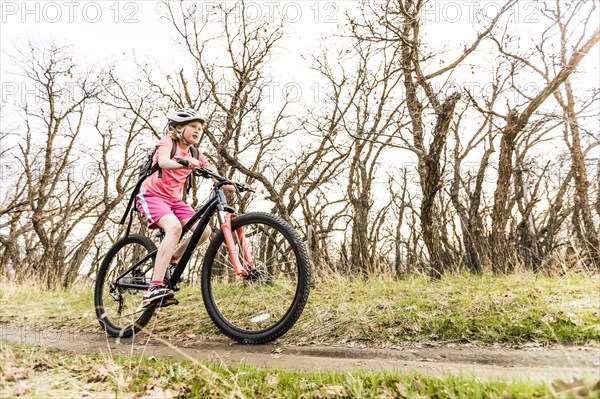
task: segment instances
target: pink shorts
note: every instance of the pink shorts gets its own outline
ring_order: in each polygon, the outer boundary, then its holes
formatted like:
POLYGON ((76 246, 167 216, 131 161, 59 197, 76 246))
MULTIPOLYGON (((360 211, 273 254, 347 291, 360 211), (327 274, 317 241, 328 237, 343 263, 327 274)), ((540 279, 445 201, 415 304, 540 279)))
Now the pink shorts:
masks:
POLYGON ((192 217, 196 213, 193 208, 185 203, 181 200, 171 200, 160 197, 148 191, 144 192, 140 192, 136 197, 137 208, 147 220, 149 230, 150 229, 158 229, 159 227, 156 223, 159 219, 168 214, 172 213, 180 220, 192 217))

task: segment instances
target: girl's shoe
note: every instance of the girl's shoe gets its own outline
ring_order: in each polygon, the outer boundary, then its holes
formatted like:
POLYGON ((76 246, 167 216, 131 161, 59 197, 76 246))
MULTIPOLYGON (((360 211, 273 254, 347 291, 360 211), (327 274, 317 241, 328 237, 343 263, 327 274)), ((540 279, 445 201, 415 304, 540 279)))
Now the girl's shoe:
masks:
POLYGON ((171 299, 175 296, 172 290, 162 285, 158 285, 156 286, 151 286, 148 290, 144 292, 143 299, 141 303, 138 307, 138 311, 148 308, 153 305, 158 304, 163 300, 171 299))

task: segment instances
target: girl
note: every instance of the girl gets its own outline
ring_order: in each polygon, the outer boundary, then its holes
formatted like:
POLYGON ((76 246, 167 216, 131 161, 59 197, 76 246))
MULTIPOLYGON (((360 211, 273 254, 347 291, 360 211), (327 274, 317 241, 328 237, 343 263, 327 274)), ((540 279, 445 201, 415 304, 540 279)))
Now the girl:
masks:
MULTIPOLYGON (((144 293, 142 302, 138 309, 140 310, 174 297, 173 291, 162 284, 166 270, 170 263, 176 263, 189 243, 189 238, 176 249, 183 227, 196 212, 181 200, 185 180, 195 167, 208 167, 208 162, 202 153, 198 151, 198 160, 191 155, 190 147, 198 142, 204 125, 204 118, 195 110, 187 107, 170 112, 167 116, 168 120, 167 128, 168 132, 156 145, 157 150, 154 156, 153 163, 158 162, 161 173, 154 173, 145 180, 136 199, 138 209, 147 220, 149 229, 163 228, 165 236, 158 248, 149 289, 144 293), (174 141, 177 146, 174 156, 171 160, 171 152, 174 141)), ((201 235, 200 243, 206 241, 212 232, 208 226, 201 235)), ((231 187, 223 187, 231 191, 231 187)), ((196 228, 195 224, 192 229, 196 228)))

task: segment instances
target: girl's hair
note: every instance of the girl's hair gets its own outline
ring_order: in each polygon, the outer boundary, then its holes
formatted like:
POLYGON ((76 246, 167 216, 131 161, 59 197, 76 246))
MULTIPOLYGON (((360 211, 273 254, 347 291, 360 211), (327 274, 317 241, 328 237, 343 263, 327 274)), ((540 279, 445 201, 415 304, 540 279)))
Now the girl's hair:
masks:
POLYGON ((176 130, 175 129, 175 125, 168 124, 165 128, 165 134, 170 136, 172 139, 178 143, 180 142, 180 137, 176 130))

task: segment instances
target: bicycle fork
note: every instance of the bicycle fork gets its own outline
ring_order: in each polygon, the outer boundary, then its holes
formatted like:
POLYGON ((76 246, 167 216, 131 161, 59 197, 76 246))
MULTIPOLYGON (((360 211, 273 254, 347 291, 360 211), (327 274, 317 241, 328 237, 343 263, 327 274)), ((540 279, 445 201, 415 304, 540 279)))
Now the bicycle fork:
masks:
POLYGON ((246 278, 250 276, 249 269, 252 270, 254 264, 250 249, 249 250, 242 226, 236 230, 236 235, 239 243, 242 250, 245 263, 242 266, 232 230, 231 222, 233 217, 237 216, 236 214, 228 213, 224 211, 219 211, 219 220, 221 224, 221 229, 223 233, 228 250, 235 272, 239 276, 246 277, 246 278))

